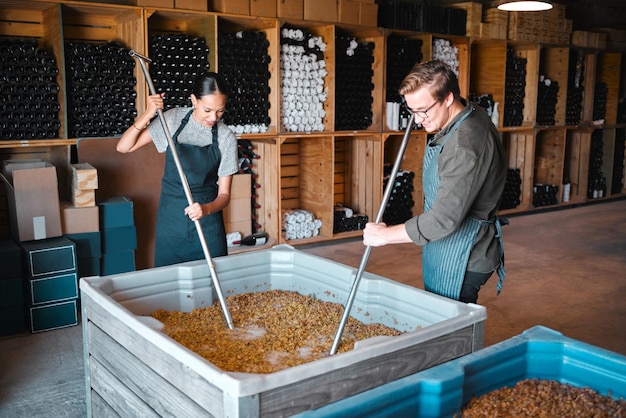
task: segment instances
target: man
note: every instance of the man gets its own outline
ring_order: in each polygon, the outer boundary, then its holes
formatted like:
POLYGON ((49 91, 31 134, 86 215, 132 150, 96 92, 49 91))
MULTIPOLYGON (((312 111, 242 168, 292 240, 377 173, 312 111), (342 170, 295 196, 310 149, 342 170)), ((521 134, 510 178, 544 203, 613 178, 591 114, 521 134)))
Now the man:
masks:
POLYGON ((480 287, 498 270, 499 280, 497 288, 499 294, 504 277, 504 256, 501 238, 501 222, 496 216, 505 183, 507 166, 503 147, 495 127, 484 109, 472 104, 466 106, 461 98, 457 76, 440 60, 416 64, 398 88, 408 110, 414 114, 414 122, 422 125, 427 132, 437 132, 427 144, 423 166, 424 213, 409 220, 404 224, 389 226, 383 223, 368 223, 364 231, 364 244, 371 246, 413 242, 422 247, 422 267, 425 290, 464 302, 476 303, 480 287))

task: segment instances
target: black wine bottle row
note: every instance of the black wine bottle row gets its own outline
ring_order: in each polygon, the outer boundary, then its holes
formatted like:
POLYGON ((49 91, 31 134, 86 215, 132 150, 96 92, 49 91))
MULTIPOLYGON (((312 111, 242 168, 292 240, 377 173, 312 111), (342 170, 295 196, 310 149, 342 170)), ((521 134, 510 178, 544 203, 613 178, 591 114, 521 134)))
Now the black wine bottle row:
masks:
POLYGON ((374 84, 372 80, 374 73, 372 66, 374 59, 373 52, 375 43, 369 42, 359 42, 353 37, 337 34, 335 40, 336 53, 335 74, 335 130, 366 130, 372 123, 373 114, 372 109, 374 84))
POLYGON ((585 71, 584 62, 585 54, 579 50, 576 54, 572 53, 569 57, 568 78, 568 85, 566 101, 565 125, 579 125, 582 116, 583 106, 584 86, 583 84, 585 71))
POLYGON ((130 49, 117 42, 98 43, 88 42, 66 41, 65 46, 65 61, 68 115, 68 132, 70 137, 104 137, 120 135, 132 124, 137 115, 135 104, 136 96, 136 79, 134 73, 135 61, 129 54, 130 49))
POLYGON ((333 222, 333 233, 337 233, 361 230, 364 229, 369 219, 368 215, 358 214, 353 214, 351 209, 349 210, 344 207, 335 207, 333 222))
POLYGON ((558 82, 550 79, 544 76, 540 76, 537 95, 536 116, 536 123, 540 126, 554 126, 556 123, 555 117, 556 113, 556 108, 559 90, 558 82))
POLYGON ((423 43, 422 39, 417 39, 405 37, 398 35, 390 35, 387 39, 387 56, 394 58, 386 60, 386 101, 389 102, 401 103, 401 98, 398 92, 398 88, 403 80, 415 64, 423 61, 423 55, 422 51, 423 43))
POLYGON ((558 203, 559 187, 558 185, 541 184, 537 184, 533 186, 533 207, 542 207, 546 206, 555 205, 558 203))
POLYGON ((220 33, 219 38, 218 58, 220 65, 220 72, 225 78, 231 91, 224 120, 237 133, 251 133, 266 132, 271 122, 269 115, 270 103, 268 99, 270 92, 269 82, 271 75, 268 70, 270 59, 268 49, 270 44, 264 31, 240 31, 233 33, 220 33))
POLYGON ((466 32, 467 11, 463 9, 457 9, 444 7, 437 5, 431 5, 426 2, 405 1, 391 0, 376 0, 378 7, 378 23, 381 27, 393 29, 409 30, 414 31, 465 36, 466 32))
POLYGON ((415 203, 412 196, 414 189, 413 181, 415 176, 413 172, 405 171, 400 171, 395 180, 390 178, 391 167, 385 165, 383 187, 386 189, 388 181, 395 181, 383 215, 383 222, 389 225, 394 225, 403 223, 412 217, 412 210, 415 203))
POLYGON ((58 115, 60 108, 58 97, 60 90, 57 78, 59 71, 55 58, 46 50, 38 46, 38 40, 7 37, 0 40, 0 140, 20 140, 53 139, 58 137, 61 125, 58 115))
POLYGON ((507 175, 503 194, 500 206, 500 210, 513 209, 519 206, 521 202, 520 198, 521 194, 521 182, 522 184, 521 176, 519 168, 509 168, 507 171, 507 175))
POLYGON ((508 127, 521 126, 523 122, 524 103, 526 82, 526 72, 527 58, 516 56, 515 51, 512 47, 508 47, 507 52, 505 82, 505 92, 503 122, 503 127, 508 127))
POLYGON ((589 159, 587 197, 590 199, 594 199, 606 197, 607 188, 606 187, 606 178, 603 171, 604 148, 603 131, 601 130, 594 130, 591 137, 591 143, 589 159))

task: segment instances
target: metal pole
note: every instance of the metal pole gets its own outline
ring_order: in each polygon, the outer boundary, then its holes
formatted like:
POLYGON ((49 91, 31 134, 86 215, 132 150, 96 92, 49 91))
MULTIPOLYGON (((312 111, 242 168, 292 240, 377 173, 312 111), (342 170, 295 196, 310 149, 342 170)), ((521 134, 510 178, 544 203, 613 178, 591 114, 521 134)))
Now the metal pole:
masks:
MULTIPOLYGON (((348 319, 358 288, 361 279, 366 267, 372 247, 368 245, 365 249, 352 286, 342 317, 331 348, 330 355, 336 354, 341 338, 344 329, 348 319)), ((394 185, 396 177, 400 167, 402 159, 409 141, 415 115, 411 113, 406 130, 386 187, 384 193, 382 201, 375 219, 375 223, 380 223, 381 221, 394 185)))
MULTIPOLYGON (((234 329, 234 327, 217 275, 213 261, 210 254, 202 228, 199 220, 194 221, 200 242, 210 271, 213 284, 215 288, 229 329, 234 329)), ((162 109, 158 109, 157 113, 163 129, 166 135, 170 149, 176 165, 187 199, 189 205, 194 203, 187 179, 180 162, 174 142, 164 117, 162 109)), ((140 64, 147 82, 150 94, 156 94, 154 86, 150 75, 144 62, 151 62, 151 59, 136 52, 131 49, 130 55, 138 60, 140 64)))

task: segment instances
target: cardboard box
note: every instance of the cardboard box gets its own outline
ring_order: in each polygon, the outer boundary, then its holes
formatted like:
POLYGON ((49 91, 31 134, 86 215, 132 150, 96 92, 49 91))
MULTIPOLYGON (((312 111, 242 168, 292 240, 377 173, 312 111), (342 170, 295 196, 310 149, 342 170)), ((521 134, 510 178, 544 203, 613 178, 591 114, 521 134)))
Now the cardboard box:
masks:
MULTIPOLYGON (((86 371, 91 377, 87 391, 87 407, 92 408, 91 396, 102 397, 110 408, 104 415, 124 414, 124 406, 117 402, 124 387, 141 388, 133 393, 148 412, 158 408, 161 415, 180 416, 193 409, 192 416, 289 416, 324 405, 465 355, 482 348, 486 309, 480 305, 460 303, 365 271, 350 315, 366 324, 381 323, 407 333, 394 337, 373 338, 359 343, 353 350, 269 374, 226 373, 183 346, 162 332, 162 324, 148 316, 158 309, 188 312, 215 303, 217 299, 206 261, 199 260, 108 277, 89 277, 80 281, 86 371), (106 385, 106 375, 115 370, 130 368, 145 370, 141 375, 134 373, 116 374, 116 385, 106 385), (103 364, 107 371, 92 373, 103 364), (113 346, 117 354, 111 357, 113 346)), ((344 304, 354 276, 355 268, 298 251, 287 244, 271 248, 218 257, 214 261, 225 296, 276 289, 293 290, 325 301, 344 304)))
POLYGON ((62 232, 64 235, 69 234, 73 234, 95 232, 99 232, 99 209, 96 205, 89 207, 76 207, 69 202, 61 201, 60 204, 61 212, 62 232))
POLYGON ((337 22, 337 0, 304 0, 304 20, 313 21, 337 22))
POLYGON ((360 2, 359 23, 360 25, 367 26, 378 27, 378 4, 364 2, 360 2))
POLYGON ((101 274, 104 276, 131 272, 135 271, 135 257, 134 250, 125 251, 109 253, 103 252, 101 259, 101 274))
POLYGON ((224 223, 232 223, 236 222, 247 221, 251 223, 252 216, 251 205, 251 200, 248 198, 243 198, 239 199, 231 199, 229 205, 223 212, 224 223))
POLYGON ((446 5, 447 8, 457 8, 465 10, 467 12, 466 23, 466 31, 465 36, 472 37, 480 37, 480 25, 482 21, 482 3, 478 2, 464 2, 460 3, 457 3, 446 5))
POLYGON ((57 176, 56 168, 51 164, 43 161, 38 162, 5 164, 5 172, 1 176, 6 188, 8 198, 10 222, 12 236, 19 241, 26 241, 57 237, 62 235, 57 176))
POLYGON ((338 23, 355 24, 359 24, 360 6, 360 2, 351 0, 339 0, 337 5, 338 11, 338 23))
POLYGON ((78 296, 78 279, 76 271, 70 273, 31 279, 28 280, 28 302, 29 306, 33 306, 76 299, 78 296))
MULTIPOLYGON (((23 306, 24 302, 24 291, 23 278, 17 276, 16 278, 0 280, 0 307, 23 306)), ((2 318, 2 322, 6 320, 5 318, 2 318)))
POLYGON ((101 276, 101 257, 97 257, 87 258, 80 257, 77 259, 78 271, 78 276, 79 278, 95 276, 101 276))
POLYGON ((277 17, 277 0, 250 0, 250 16, 267 17, 277 17))
POLYGON ((251 174, 237 174, 232 177, 231 190, 230 198, 233 199, 247 198, 250 199, 252 191, 251 190, 251 174))
POLYGON ((109 198, 98 203, 100 210, 100 223, 101 229, 128 226, 134 225, 133 203, 129 198, 122 196, 118 197, 109 198))
POLYGON ((85 190, 73 189, 71 194, 72 200, 72 204, 76 207, 80 208, 87 207, 92 207, 96 206, 95 190, 85 190))
POLYGON ((226 233, 239 232, 243 238, 244 237, 252 233, 252 223, 250 219, 246 221, 234 222, 225 223, 226 233))
POLYGON ((32 333, 40 332, 44 331, 78 325, 78 313, 76 300, 75 300, 33 307, 29 307, 27 311, 29 328, 32 333))
POLYGON ((90 258, 94 257, 99 258, 101 255, 101 232, 91 232, 87 233, 67 234, 66 237, 75 243, 77 258, 90 258))
POLYGON ((76 248, 75 243, 65 237, 59 237, 44 240, 25 242, 20 244, 24 252, 25 259, 26 273, 28 277, 33 278, 75 272, 76 268, 76 248))
POLYGON ((277 17, 282 18, 293 19, 298 20, 302 20, 304 15, 304 0, 277 0, 277 17))
POLYGON ((231 186, 231 197, 229 205, 223 210, 223 214, 226 232, 239 232, 244 236, 251 234, 252 219, 251 198, 252 193, 251 188, 251 174, 238 174, 233 176, 233 180, 231 186))
POLYGON ((101 231, 102 247, 102 253, 111 253, 123 251, 133 250, 137 248, 137 235, 135 226, 123 226, 125 227, 107 228, 101 231))
POLYGON ((208 0, 174 0, 174 8, 179 9, 185 9, 203 11, 208 11, 208 0))
POLYGON ((21 278, 23 274, 22 263, 21 264, 22 251, 20 246, 12 239, 2 239, 0 242, 0 267, 0 280, 6 279, 21 278))
POLYGON ((215 12, 235 14, 246 15, 250 15, 250 0, 209 0, 209 10, 215 12))
POLYGON ((25 309, 23 305, 15 306, 0 307, 0 317, 3 319, 0 322, 0 336, 4 336, 21 333, 26 330, 25 309))
POLYGON ((331 417, 385 416, 392 409, 394 416, 404 416, 436 418, 460 416, 459 409, 473 398, 504 387, 512 387, 519 381, 529 379, 543 379, 552 380, 582 388, 587 387, 603 395, 618 399, 626 397, 626 357, 567 337, 546 327, 536 326, 525 331, 520 335, 451 361, 417 373, 313 411, 306 412, 297 416, 302 418, 331 417))
POLYGON ((140 6, 146 6, 164 8, 174 8, 174 0, 130 0, 131 5, 140 6))
POLYGON ((97 171, 94 167, 87 163, 79 163, 75 164, 71 164, 72 178, 72 185, 73 189, 82 190, 91 190, 98 189, 98 178, 97 171))

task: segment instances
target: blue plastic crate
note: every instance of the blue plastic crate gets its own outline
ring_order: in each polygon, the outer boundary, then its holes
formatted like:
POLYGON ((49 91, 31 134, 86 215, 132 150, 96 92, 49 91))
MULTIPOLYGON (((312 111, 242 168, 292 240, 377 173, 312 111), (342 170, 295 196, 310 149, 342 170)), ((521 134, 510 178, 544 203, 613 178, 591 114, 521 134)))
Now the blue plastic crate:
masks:
POLYGON ((473 398, 506 386, 512 387, 519 381, 532 378, 552 380, 578 387, 588 387, 604 395, 608 395, 616 399, 626 398, 626 357, 564 336, 560 333, 542 326, 535 326, 510 339, 451 361, 386 384, 315 410, 302 413, 298 417, 449 417, 459 412, 461 407, 473 398))

